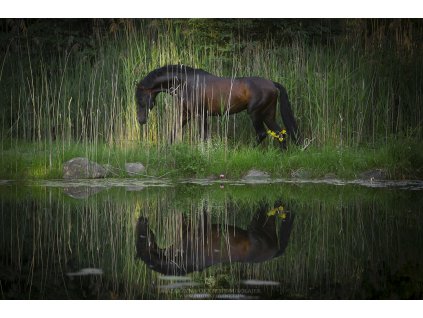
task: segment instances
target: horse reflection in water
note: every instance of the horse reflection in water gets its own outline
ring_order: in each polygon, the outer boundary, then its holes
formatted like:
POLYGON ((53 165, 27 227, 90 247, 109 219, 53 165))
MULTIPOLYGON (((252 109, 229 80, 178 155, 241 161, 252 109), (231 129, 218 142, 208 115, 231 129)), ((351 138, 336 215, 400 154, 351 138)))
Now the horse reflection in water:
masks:
POLYGON ((270 209, 267 204, 261 204, 246 230, 233 226, 224 226, 217 224, 208 224, 206 215, 203 224, 195 229, 184 222, 182 230, 182 243, 178 249, 174 246, 162 249, 157 245, 154 234, 150 231, 147 218, 140 217, 137 224, 137 239, 136 244, 137 256, 148 265, 151 269, 166 275, 183 275, 195 271, 200 271, 210 266, 221 263, 240 262, 252 263, 265 261, 282 255, 286 249, 292 228, 294 217, 290 212, 284 212, 282 207, 270 209), (278 237, 276 227, 276 218, 281 218, 281 223, 278 237))

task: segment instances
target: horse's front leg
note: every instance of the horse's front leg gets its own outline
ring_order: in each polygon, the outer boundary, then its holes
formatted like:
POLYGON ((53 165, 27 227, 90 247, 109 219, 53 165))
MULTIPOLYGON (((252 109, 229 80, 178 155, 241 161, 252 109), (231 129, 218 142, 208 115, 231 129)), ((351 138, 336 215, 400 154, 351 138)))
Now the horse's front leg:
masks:
POLYGON ((208 117, 206 113, 202 118, 201 121, 201 138, 204 142, 208 140, 209 137, 208 132, 208 117))
POLYGON ((183 127, 187 124, 189 118, 188 113, 186 110, 184 110, 181 115, 179 122, 176 122, 172 131, 170 138, 170 143, 172 144, 176 141, 178 134, 178 130, 180 130, 180 135, 181 133, 180 140, 182 140, 182 131, 183 127))

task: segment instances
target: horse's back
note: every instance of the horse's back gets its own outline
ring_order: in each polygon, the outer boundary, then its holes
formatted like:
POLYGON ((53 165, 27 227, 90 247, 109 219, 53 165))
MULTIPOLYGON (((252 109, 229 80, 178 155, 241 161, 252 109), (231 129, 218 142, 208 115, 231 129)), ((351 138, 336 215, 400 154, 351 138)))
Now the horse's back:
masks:
POLYGON ((252 93, 262 92, 263 93, 277 93, 277 89, 272 81, 265 78, 259 77, 243 77, 245 78, 240 78, 239 81, 240 81, 250 89, 252 93))
POLYGON ((204 90, 205 96, 210 113, 214 115, 221 114, 228 111, 231 115, 232 114, 245 110, 251 97, 250 95, 250 91, 243 81, 233 78, 225 78, 213 76, 208 76, 204 90))

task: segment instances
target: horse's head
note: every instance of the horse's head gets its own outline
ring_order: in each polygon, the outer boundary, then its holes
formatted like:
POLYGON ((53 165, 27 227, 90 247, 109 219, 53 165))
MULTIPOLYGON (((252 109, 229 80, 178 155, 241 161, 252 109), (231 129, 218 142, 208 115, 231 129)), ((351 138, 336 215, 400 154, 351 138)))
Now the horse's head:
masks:
POLYGON ((153 108, 154 104, 155 94, 150 91, 139 85, 136 90, 137 113, 137 118, 140 125, 142 125, 146 123, 148 118, 148 114, 151 109, 153 108))

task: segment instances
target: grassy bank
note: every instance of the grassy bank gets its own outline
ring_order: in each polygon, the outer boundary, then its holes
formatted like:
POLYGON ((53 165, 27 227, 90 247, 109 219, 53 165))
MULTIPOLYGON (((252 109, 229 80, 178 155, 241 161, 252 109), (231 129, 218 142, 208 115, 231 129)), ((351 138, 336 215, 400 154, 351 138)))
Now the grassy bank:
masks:
POLYGON ((384 169, 389 179, 417 179, 423 177, 423 145, 411 140, 406 142, 402 140, 375 147, 310 147, 304 151, 292 147, 286 152, 282 153, 270 143, 259 147, 239 145, 223 145, 218 142, 210 142, 194 146, 179 144, 163 147, 152 146, 136 143, 119 146, 98 143, 95 147, 91 144, 76 144, 64 145, 60 143, 45 143, 3 142, 0 158, 0 179, 54 179, 63 177, 63 163, 75 157, 86 157, 101 164, 112 164, 115 177, 127 177, 123 166, 128 162, 142 162, 146 167, 146 174, 139 177, 164 177, 169 178, 216 177, 223 173, 228 178, 240 178, 252 168, 267 171, 273 178, 312 178, 335 177, 346 179, 355 179, 364 171, 375 169, 384 169))
POLYGON ((140 161, 146 164, 148 175, 175 177, 202 177, 222 174, 236 178, 252 168, 266 170, 275 177, 303 176, 320 178, 330 173, 342 178, 353 178, 363 171, 375 168, 386 169, 390 178, 420 178, 422 174, 421 142, 423 135, 422 123, 423 63, 421 57, 422 48, 416 37, 421 30, 420 24, 413 29, 413 21, 400 21, 392 27, 398 31, 396 36, 386 36, 383 22, 373 21, 374 29, 371 37, 360 26, 360 21, 344 20, 344 31, 326 41, 308 41, 304 38, 293 36, 289 41, 273 38, 271 34, 259 40, 227 33, 222 39, 215 39, 208 32, 197 34, 198 26, 207 21, 193 20, 189 24, 174 20, 123 20, 79 40, 72 35, 46 38, 44 42, 27 31, 10 38, 10 43, 0 51, 0 86, 1 178, 60 178, 63 163, 72 157, 83 156, 102 163, 109 163, 116 167, 116 176, 123 176, 122 168, 125 162, 140 161), (192 120, 183 131, 183 138, 175 145, 169 145, 170 134, 179 118, 178 101, 170 96, 160 95, 146 125, 140 128, 136 121, 136 107, 134 97, 135 83, 155 68, 178 63, 198 67, 220 76, 234 77, 261 76, 282 83, 287 89, 301 133, 311 144, 307 150, 292 149, 281 155, 269 141, 259 148, 251 148, 255 136, 248 113, 210 118, 208 124, 214 142, 202 143, 200 120, 192 120))

